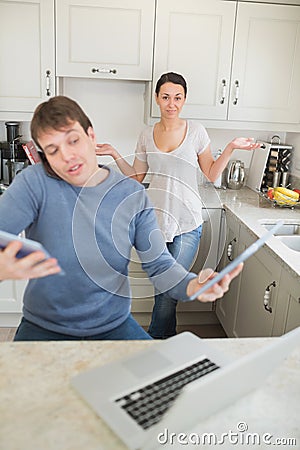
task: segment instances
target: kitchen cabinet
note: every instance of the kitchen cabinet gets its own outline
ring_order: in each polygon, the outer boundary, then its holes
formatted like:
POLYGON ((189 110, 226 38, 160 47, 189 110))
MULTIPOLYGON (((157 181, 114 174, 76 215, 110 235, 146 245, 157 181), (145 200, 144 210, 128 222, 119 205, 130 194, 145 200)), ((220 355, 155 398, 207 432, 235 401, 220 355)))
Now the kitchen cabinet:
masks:
POLYGON ((0 77, 0 120, 29 120, 34 110, 38 104, 55 94, 55 71, 54 6, 54 0, 0 0, 0 60, 1 64, 0 77))
MULTIPOLYGON (((234 329, 236 313, 238 303, 240 279, 241 275, 240 275, 231 282, 229 290, 224 294, 223 298, 217 301, 216 312, 218 318, 228 337, 234 337, 234 329)), ((237 257, 238 253, 239 244, 240 224, 233 214, 226 212, 226 239, 223 248, 223 255, 220 264, 220 269, 224 268, 228 264, 237 257)))
POLYGON ((14 327, 19 324, 22 312, 23 298, 24 291, 26 286, 27 282, 26 280, 8 280, 0 283, 0 326, 3 327, 14 327))
MULTIPOLYGON (((291 124, 299 125, 300 119, 300 41, 299 37, 300 21, 300 6, 224 1, 187 0, 183 2, 179 0, 157 0, 153 79, 156 81, 163 72, 172 71, 182 73, 187 80, 189 89, 187 100, 183 113, 186 117, 198 119, 214 120, 221 128, 224 121, 233 123, 246 122, 248 127, 255 127, 258 123, 291 124)), ((151 116, 158 117, 160 112, 152 99, 151 116)))
MULTIPOLYGON (((230 82, 231 59, 234 31, 234 24, 236 8, 236 2, 227 2, 215 0, 184 0, 157 0, 154 57, 153 79, 155 83, 164 72, 172 71, 180 73, 186 78, 188 85, 188 92, 187 101, 184 107, 183 113, 185 117, 200 119, 207 118, 226 119, 226 110, 228 101, 226 93, 230 82), (224 96, 224 101, 222 104, 222 96, 224 96)), ((159 118, 159 110, 153 98, 151 115, 159 118)))
MULTIPOLYGON (((264 247, 259 250, 246 261, 241 276, 239 290, 239 296, 233 333, 237 337, 269 337, 273 335, 273 325, 277 307, 281 270, 281 265, 267 249, 264 247)), ((241 226, 240 233, 240 243, 238 253, 242 252, 257 239, 246 227, 241 226)))
POLYGON ((57 75, 61 77, 79 77, 138 80, 150 80, 152 76, 152 65, 155 0, 56 0, 57 59, 57 75))
POLYGON ((280 335, 300 326, 300 283, 299 278, 283 268, 282 269, 278 293, 278 301, 274 324, 273 331, 273 335, 280 335))
MULTIPOLYGON (((216 268, 219 262, 220 256, 220 236, 222 236, 222 208, 205 208, 203 211, 203 230, 199 248, 197 255, 191 271, 197 273, 201 270, 206 267, 216 268)), ((135 251, 133 249, 131 261, 129 267, 129 274, 132 293, 132 313, 141 325, 145 326, 149 325, 154 302, 154 289, 146 274, 142 269, 139 259, 135 251)), ((191 302, 179 302, 177 308, 178 324, 183 325, 200 323, 199 314, 206 312, 212 312, 214 308, 213 303, 203 303, 196 301, 191 302)))

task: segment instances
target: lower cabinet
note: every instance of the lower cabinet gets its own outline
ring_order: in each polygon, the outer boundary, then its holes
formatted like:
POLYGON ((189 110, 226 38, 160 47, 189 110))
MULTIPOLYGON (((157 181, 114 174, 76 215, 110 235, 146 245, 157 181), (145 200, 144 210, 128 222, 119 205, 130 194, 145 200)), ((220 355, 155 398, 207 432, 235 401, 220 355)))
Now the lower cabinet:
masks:
POLYGON ((9 280, 1 282, 0 287, 0 327, 15 327, 19 324, 22 312, 23 300, 23 296, 24 292, 27 282, 26 280, 9 280))
MULTIPOLYGON (((205 267, 210 267, 215 269, 218 265, 222 249, 220 242, 220 238, 222 235, 223 212, 222 208, 207 208, 203 210, 203 230, 197 255, 191 271, 197 273, 205 267)), ((132 260, 129 266, 129 274, 132 293, 132 311, 133 315, 142 326, 146 326, 150 323, 154 300, 154 289, 146 274, 142 269, 141 264, 135 251, 133 249, 132 256, 132 260)), ((177 310, 178 325, 217 323, 213 303, 202 303, 198 301, 192 302, 179 302, 177 310)))
MULTIPOLYGON (((216 314, 224 329, 228 337, 234 337, 233 331, 234 327, 238 302, 240 279, 240 275, 230 283, 230 288, 227 292, 216 304, 216 314)), ((221 269, 231 262, 238 254, 240 227, 239 221, 230 213, 226 213, 226 236, 224 245, 222 245, 223 251, 223 255, 220 264, 221 269)))
MULTIPOLYGON (((273 253, 264 246, 245 262, 244 268, 240 275, 231 283, 229 291, 217 303, 216 314, 228 337, 263 337, 278 336, 300 326, 300 283, 299 276, 288 271, 279 260, 275 258, 273 253)), ((231 260, 243 251, 258 238, 253 234, 230 213, 226 214, 226 239, 224 251, 220 266, 222 268, 231 260)))
POLYGON ((293 275, 285 269, 282 269, 279 288, 278 291, 278 300, 273 332, 274 335, 280 335, 300 326, 300 282, 299 277, 293 275))
MULTIPOLYGON (((280 284, 281 266, 265 248, 262 248, 245 262, 244 268, 241 277, 239 288, 239 296, 233 332, 234 336, 239 337, 268 337, 273 335, 273 326, 277 308, 279 284, 280 284)), ((251 234, 242 226, 240 234, 240 239, 239 254, 253 242, 258 239, 251 234)))

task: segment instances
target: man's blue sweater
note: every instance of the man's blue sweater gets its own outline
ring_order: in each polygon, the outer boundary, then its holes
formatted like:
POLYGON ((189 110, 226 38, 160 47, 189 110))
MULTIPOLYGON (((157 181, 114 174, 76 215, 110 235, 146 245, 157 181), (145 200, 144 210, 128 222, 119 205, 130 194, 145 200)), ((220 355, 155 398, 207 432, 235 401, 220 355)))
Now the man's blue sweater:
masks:
POLYGON ((51 256, 56 257, 66 275, 54 275, 29 281, 24 296, 23 314, 26 319, 42 327, 57 332, 77 336, 89 336, 108 331, 117 327, 126 320, 130 312, 131 297, 128 270, 132 246, 136 248, 144 269, 157 289, 162 292, 168 290, 171 296, 179 300, 187 301, 186 287, 189 280, 195 277, 175 262, 167 250, 161 233, 158 228, 155 213, 141 184, 112 170, 104 181, 95 187, 81 188, 73 186, 62 180, 51 177, 45 173, 42 163, 29 167, 16 176, 10 187, 0 198, 0 229, 17 234, 26 229, 26 236, 42 243, 51 256))

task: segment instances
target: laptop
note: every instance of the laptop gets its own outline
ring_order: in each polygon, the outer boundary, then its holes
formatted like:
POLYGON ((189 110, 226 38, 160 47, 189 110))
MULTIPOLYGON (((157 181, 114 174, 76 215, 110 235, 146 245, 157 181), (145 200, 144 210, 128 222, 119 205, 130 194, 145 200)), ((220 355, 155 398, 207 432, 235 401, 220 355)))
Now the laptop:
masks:
POLYGON ((165 428, 175 433, 187 432, 207 417, 227 406, 252 390, 265 384, 265 379, 300 342, 300 327, 282 336, 271 339, 271 343, 236 360, 230 359, 207 342, 189 332, 185 332, 163 341, 155 341, 152 346, 133 355, 82 373, 72 378, 71 383, 77 392, 110 427, 129 449, 138 449, 149 450, 158 448, 158 436, 165 428))
MULTIPOLYGON (((270 344, 237 360, 232 360, 200 338, 188 332, 182 333, 166 340, 157 342, 152 346, 134 355, 82 373, 72 378, 71 384, 81 396, 124 442, 129 449, 157 449, 157 436, 166 428, 176 433, 187 431, 207 417, 264 383, 265 379, 296 345, 300 345, 300 327, 279 338, 274 338, 270 344), (249 380, 249 373, 253 374, 249 380)), ((241 261, 241 256, 246 252, 246 258, 259 248, 274 231, 274 226, 271 233, 267 233, 253 244, 235 260, 229 264, 230 270, 241 261), (252 246, 256 244, 255 251, 252 246)), ((275 227, 282 226, 280 221, 275 227)))

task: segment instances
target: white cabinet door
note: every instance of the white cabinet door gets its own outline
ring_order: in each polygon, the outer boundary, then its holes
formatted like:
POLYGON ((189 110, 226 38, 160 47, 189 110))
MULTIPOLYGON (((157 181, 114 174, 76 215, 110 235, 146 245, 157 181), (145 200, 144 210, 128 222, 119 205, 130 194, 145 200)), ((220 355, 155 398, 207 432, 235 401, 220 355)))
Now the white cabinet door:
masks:
POLYGON ((273 331, 273 335, 280 335, 300 326, 300 277, 293 274, 283 268, 282 270, 278 295, 278 300, 273 331))
MULTIPOLYGON (((155 83, 162 73, 172 71, 182 74, 186 78, 188 85, 188 96, 183 112, 184 116, 189 118, 226 119, 227 111, 228 92, 230 81, 231 60, 236 3, 213 0, 157 0, 156 24, 154 58, 154 68, 153 79, 155 83), (221 97, 225 97, 224 102, 221 97)), ((153 99, 151 116, 158 117, 159 111, 153 99)))
MULTIPOLYGON (((240 275, 231 282, 229 291, 217 302, 216 311, 217 316, 228 337, 234 337, 234 327, 239 295, 240 275)), ((224 247, 222 259, 220 265, 221 269, 228 265, 231 261, 237 257, 239 245, 240 223, 230 213, 226 212, 226 239, 224 247)))
POLYGON ((21 316, 23 303, 23 295, 27 282, 26 280, 20 280, 16 281, 12 280, 8 280, 0 283, 0 326, 11 327, 16 326, 19 322, 21 316))
POLYGON ((108 78, 147 80, 151 80, 153 44, 155 0, 56 0, 57 53, 57 76, 108 78))
MULTIPOLYGON (((206 120, 215 120, 218 125, 228 127, 229 122, 247 122, 248 128, 258 123, 272 123, 298 125, 300 120, 300 6, 237 2, 233 1, 179 0, 158 0, 157 4, 153 79, 155 83, 162 73, 172 71, 180 73, 186 78, 188 85, 187 101, 183 111, 183 117, 206 120)), ((159 110, 152 95, 151 117, 159 117, 159 110)))
MULTIPOLYGON (((238 305, 236 315, 234 330, 234 336, 239 337, 268 337, 273 335, 273 328, 275 315, 277 306, 279 285, 281 270, 281 266, 269 252, 264 248, 262 248, 248 259, 245 263, 241 276, 238 305)), ((240 239, 239 254, 253 242, 257 239, 251 234, 242 225, 240 233, 240 239)))
POLYGON ((55 65, 54 50, 54 0, 0 0, 0 119, 6 120, 10 118, 19 119, 17 112, 24 113, 32 113, 37 105, 42 101, 55 94, 55 78, 54 71, 55 65))
POLYGON ((232 89, 229 104, 229 119, 259 122, 295 123, 300 123, 300 7, 284 5, 238 3, 231 85, 232 89))

